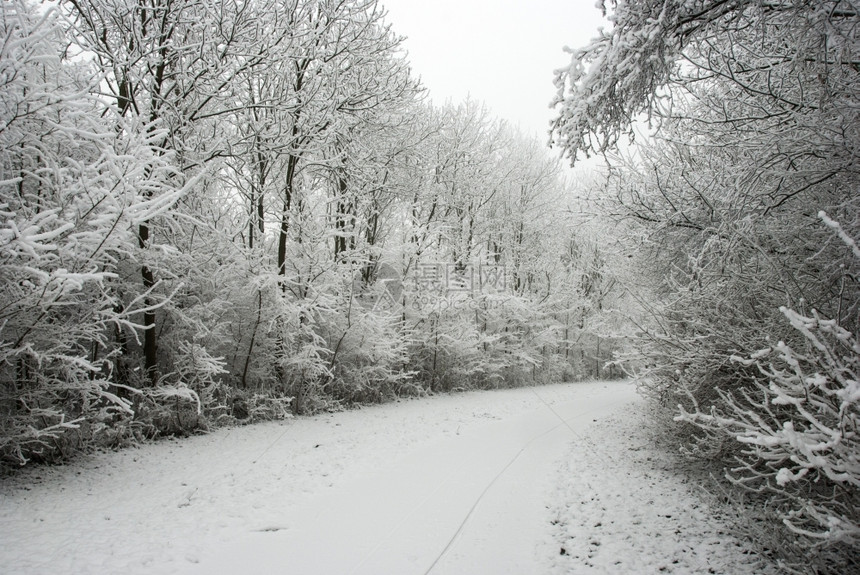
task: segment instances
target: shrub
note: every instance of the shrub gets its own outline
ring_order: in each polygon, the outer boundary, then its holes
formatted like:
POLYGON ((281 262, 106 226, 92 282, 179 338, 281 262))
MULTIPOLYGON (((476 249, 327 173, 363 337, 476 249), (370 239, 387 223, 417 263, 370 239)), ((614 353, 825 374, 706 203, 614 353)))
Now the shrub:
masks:
MULTIPOLYGON (((856 334, 843 327, 835 320, 821 317, 814 309, 807 316, 782 306, 780 310, 798 337, 794 345, 782 341, 747 356, 733 355, 728 358, 744 375, 743 385, 714 388, 713 402, 707 406, 690 393, 691 409, 678 405, 681 412, 676 421, 692 425, 700 434, 695 441, 693 451, 726 458, 731 464, 725 476, 732 485, 755 492, 764 498, 763 505, 779 516, 792 547, 813 558, 819 572, 843 572, 860 567, 856 561, 860 547, 860 343, 856 334), (727 446, 718 455, 714 445, 727 446)), ((860 251, 852 239, 822 213, 825 223, 836 230, 860 262, 860 251)))

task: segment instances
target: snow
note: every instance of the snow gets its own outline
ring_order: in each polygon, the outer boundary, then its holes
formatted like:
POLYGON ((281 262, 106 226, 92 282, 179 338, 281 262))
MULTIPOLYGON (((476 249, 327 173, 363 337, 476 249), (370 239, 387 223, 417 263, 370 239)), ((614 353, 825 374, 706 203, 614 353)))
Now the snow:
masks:
POLYGON ((655 468, 661 452, 649 442, 641 404, 630 383, 596 382, 438 396, 313 417, 230 429, 181 440, 167 440, 117 452, 98 453, 63 467, 29 469, 0 485, 0 562, 6 573, 111 573, 207 574, 230 573, 530 573, 685 572, 758 572, 749 554, 728 533, 683 479, 664 466, 655 468))
POLYGON ((730 534, 729 528, 721 518, 725 511, 710 506, 701 489, 678 471, 678 462, 665 450, 665 439, 655 436, 656 430, 650 429, 643 403, 629 403, 610 416, 595 422, 572 446, 559 469, 552 509, 556 550, 552 568, 543 572, 552 574, 573 573, 580 575, 630 573, 675 573, 776 574, 776 570, 730 534))

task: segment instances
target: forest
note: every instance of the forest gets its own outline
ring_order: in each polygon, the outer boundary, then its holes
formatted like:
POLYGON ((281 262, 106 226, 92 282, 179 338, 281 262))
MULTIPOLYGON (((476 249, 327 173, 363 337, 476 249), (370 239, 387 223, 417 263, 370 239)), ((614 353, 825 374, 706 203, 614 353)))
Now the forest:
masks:
POLYGON ((578 231, 568 216, 570 183, 544 143, 525 137, 472 100, 440 107, 429 104, 377 2, 159 0, 154 2, 83 0, 48 6, 19 0, 4 6, 2 26, 2 178, 0 346, 0 456, 8 464, 62 459, 84 444, 114 445, 228 423, 281 417, 423 393, 622 374, 603 365, 612 358, 615 338, 598 335, 595 321, 614 289, 598 242, 578 231))
POLYGON ((845 573, 857 568, 860 525, 860 5, 856 0, 605 0, 599 3, 612 25, 586 46, 570 51, 570 65, 555 72, 554 118, 547 143, 524 135, 476 101, 432 104, 377 0, 8 0, 0 16, 0 461, 4 469, 64 460, 88 446, 119 447, 151 438, 438 392, 629 376, 651 401, 653 416, 708 485, 741 509, 750 538, 790 572, 845 573), (572 180, 559 155, 572 162, 596 156, 602 165, 588 178, 572 180))

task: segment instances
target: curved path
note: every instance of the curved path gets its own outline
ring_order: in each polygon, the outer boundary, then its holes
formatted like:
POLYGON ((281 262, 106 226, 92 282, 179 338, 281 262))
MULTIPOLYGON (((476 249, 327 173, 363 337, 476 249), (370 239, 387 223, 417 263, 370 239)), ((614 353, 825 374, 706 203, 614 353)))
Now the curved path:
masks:
POLYGON ((730 535, 719 507, 711 507, 658 443, 657 433, 629 382, 593 382, 435 396, 313 417, 219 430, 207 435, 155 442, 114 452, 94 453, 61 467, 33 467, 0 482, 0 572, 19 575, 122 573, 126 575, 312 574, 439 575, 676 573, 771 573, 743 543, 730 535))

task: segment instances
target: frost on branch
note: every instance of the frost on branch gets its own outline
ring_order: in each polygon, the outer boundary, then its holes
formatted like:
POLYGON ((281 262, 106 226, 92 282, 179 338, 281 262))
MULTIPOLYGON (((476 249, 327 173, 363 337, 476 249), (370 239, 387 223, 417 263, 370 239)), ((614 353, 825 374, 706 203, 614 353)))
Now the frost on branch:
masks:
MULTIPOLYGON (((848 546, 855 549, 860 543, 860 342, 855 334, 840 326, 835 320, 823 318, 813 310, 808 316, 784 307, 781 311, 803 342, 803 349, 782 342, 746 357, 731 356, 733 362, 758 371, 750 387, 732 393, 719 390, 720 401, 708 411, 697 405, 690 412, 682 408, 676 420, 693 424, 704 432, 703 444, 730 436, 741 446, 734 455, 736 464, 726 475, 734 484, 766 495, 791 531, 818 547, 848 546)), ((820 218, 841 236, 845 244, 854 251, 856 244, 824 213, 820 218)))
POLYGON ((556 97, 552 104, 559 112, 553 126, 553 142, 568 152, 572 161, 576 159, 577 152, 605 152, 614 146, 621 135, 627 131, 633 118, 640 113, 648 111, 657 97, 657 90, 668 81, 682 45, 679 31, 694 10, 690 2, 668 1, 614 2, 615 10, 609 17, 613 27, 608 33, 604 31, 586 47, 571 51, 571 65, 555 72, 556 97))
POLYGON ((171 176, 157 152, 132 130, 118 129, 104 103, 88 93, 98 82, 100 74, 84 61, 64 61, 62 28, 54 9, 35 10, 25 2, 5 3, 0 18, 0 463, 24 464, 27 460, 61 457, 92 430, 91 426, 130 413, 130 403, 113 376, 121 351, 110 345, 111 335, 131 324, 135 305, 122 306, 112 288, 120 276, 118 263, 135 250, 135 239, 130 230, 134 218, 162 209, 139 200, 138 191, 142 173, 165 182, 171 176))
MULTIPOLYGON (((856 4, 839 0, 812 2, 762 2, 754 0, 605 0, 601 2, 612 27, 583 48, 571 51, 571 64, 555 72, 556 96, 552 103, 557 115, 552 126, 552 141, 575 162, 578 153, 603 153, 611 150, 623 135, 633 136, 632 123, 644 116, 670 123, 688 116, 687 106, 705 104, 714 112, 708 123, 733 122, 742 131, 752 122, 762 121, 764 131, 751 131, 756 140, 773 128, 767 121, 804 123, 828 109, 827 121, 844 113, 851 115, 856 71, 852 53, 856 48, 856 4), (753 104, 751 109, 738 113, 747 102, 753 104)), ((839 137, 856 138, 852 127, 839 137)), ((700 107, 692 116, 702 113, 700 107)))

